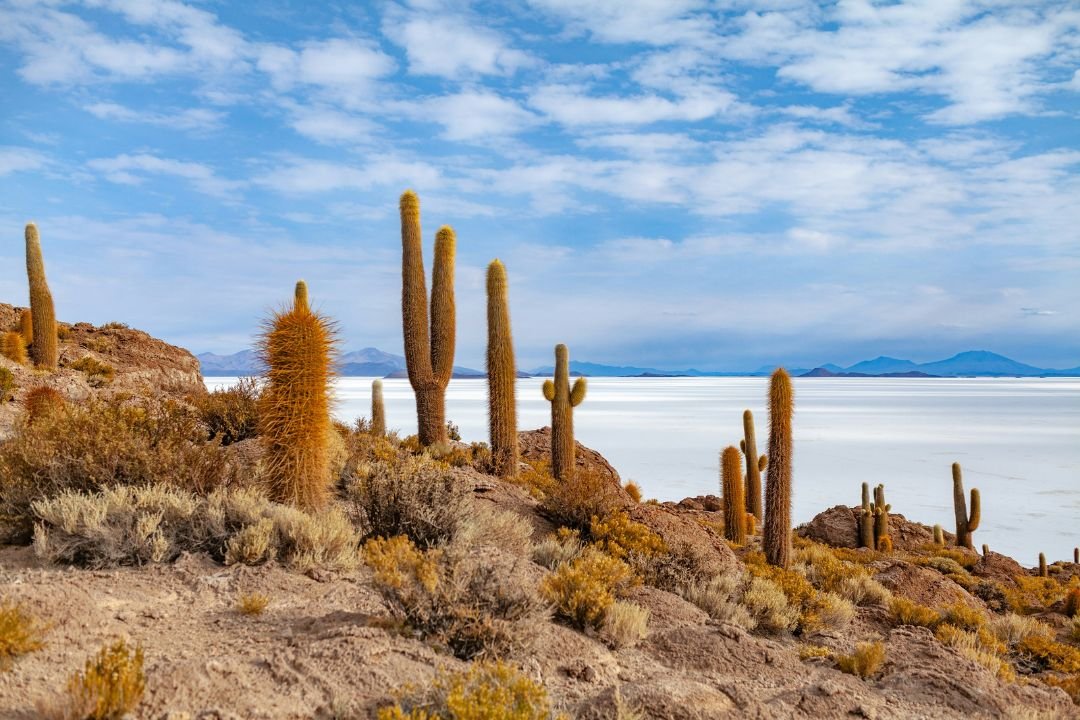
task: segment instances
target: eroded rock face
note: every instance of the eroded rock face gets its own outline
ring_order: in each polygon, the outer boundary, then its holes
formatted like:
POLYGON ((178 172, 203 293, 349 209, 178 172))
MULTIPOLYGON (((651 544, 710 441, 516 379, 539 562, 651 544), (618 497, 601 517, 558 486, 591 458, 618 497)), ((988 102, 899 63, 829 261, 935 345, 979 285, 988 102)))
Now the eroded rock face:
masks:
MULTIPOLYGON (((17 401, 31 388, 45 385, 53 388, 70 400, 78 402, 93 396, 107 396, 118 393, 165 396, 180 399, 206 392, 198 361, 189 351, 156 339, 141 331, 117 325, 96 327, 87 323, 66 324, 60 323, 62 338, 59 343, 59 369, 56 373, 38 374, 31 367, 20 365, 0 356, 0 366, 13 372, 16 387, 4 403, 0 404, 0 438, 6 436, 19 410, 17 401), (112 367, 116 376, 105 384, 70 366, 86 356, 112 367)), ((0 303, 0 332, 17 328, 23 308, 0 303)))
MULTIPOLYGON (((535 462, 540 461, 550 462, 551 456, 551 428, 547 426, 536 430, 518 432, 520 455, 523 459, 535 462)), ((593 471, 610 480, 614 486, 619 488, 620 492, 625 496, 625 492, 621 488, 621 480, 619 474, 601 454, 577 442, 576 445, 575 464, 578 469, 588 471, 593 471)))
POLYGON ((891 591, 921 604, 936 608, 940 608, 957 603, 984 610, 983 604, 957 584, 944 576, 938 570, 913 564, 903 561, 891 561, 885 560, 874 564, 876 570, 874 578, 891 591))

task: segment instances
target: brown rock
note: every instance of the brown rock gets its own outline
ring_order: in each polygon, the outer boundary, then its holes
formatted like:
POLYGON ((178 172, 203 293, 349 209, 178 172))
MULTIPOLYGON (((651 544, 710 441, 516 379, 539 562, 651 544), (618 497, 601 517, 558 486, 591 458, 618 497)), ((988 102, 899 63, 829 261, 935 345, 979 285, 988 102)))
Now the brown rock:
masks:
MULTIPOLYGON (((821 512, 810 521, 795 530, 798 535, 833 547, 858 548, 858 514, 861 508, 838 505, 821 512)), ((889 520, 890 535, 895 550, 916 550, 922 546, 933 542, 933 528, 916 522, 908 521, 902 514, 890 513, 889 520)), ((954 536, 946 533, 946 540, 949 544, 954 540, 954 536)))
MULTIPOLYGON (((519 440, 520 454, 523 459, 534 461, 545 461, 550 462, 551 454, 551 428, 547 426, 536 430, 518 432, 519 440)), ((577 442, 575 458, 577 468, 589 471, 593 471, 611 480, 613 484, 621 489, 621 482, 619 474, 600 453, 577 442)))
POLYGON ((958 602, 974 608, 983 609, 982 603, 957 584, 936 570, 899 560, 887 560, 885 569, 879 569, 873 577, 891 591, 916 602, 935 608, 939 608, 958 602))

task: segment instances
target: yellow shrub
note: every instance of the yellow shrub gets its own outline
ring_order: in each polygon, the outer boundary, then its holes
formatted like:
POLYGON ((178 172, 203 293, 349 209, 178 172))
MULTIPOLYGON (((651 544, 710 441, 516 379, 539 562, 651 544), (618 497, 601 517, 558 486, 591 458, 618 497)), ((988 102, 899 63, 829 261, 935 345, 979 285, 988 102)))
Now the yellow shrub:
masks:
POLYGON ((260 615, 265 610, 269 603, 270 599, 268 596, 258 593, 247 593, 240 596, 237 603, 237 608, 240 613, 246 615, 260 615))
POLYGON ((378 720, 566 720, 561 716, 554 716, 546 689, 511 666, 501 663, 476 663, 464 672, 440 672, 429 691, 416 703, 405 702, 379 709, 377 716, 378 720))
POLYGON ((986 619, 982 612, 963 603, 957 602, 945 607, 941 613, 943 621, 964 630, 973 631, 977 630, 985 625, 986 619))
POLYGON ((88 377, 88 381, 91 386, 98 387, 111 383, 115 376, 115 368, 90 356, 85 356, 68 366, 72 369, 84 372, 88 377))
POLYGON ((639 503, 642 501, 642 492, 639 485, 633 481, 629 481, 624 485, 624 489, 633 501, 639 503))
POLYGON ((833 654, 829 648, 817 645, 805 644, 800 646, 799 651, 799 655, 800 659, 805 660, 817 658, 830 658, 833 654))
POLYGON ((943 644, 954 648, 963 656, 985 667, 1002 679, 1008 681, 1015 681, 1016 673, 1004 657, 1007 647, 983 626, 974 632, 961 629, 951 624, 943 623, 935 630, 935 637, 943 644))
POLYGON ((883 643, 879 642, 867 642, 859 643, 852 654, 839 656, 836 658, 839 669, 843 672, 855 675, 863 679, 870 677, 876 673, 885 657, 885 647, 883 643))
POLYGON ((559 524, 583 530, 588 530, 592 517, 606 518, 618 509, 622 501, 620 497, 619 488, 613 479, 593 469, 578 468, 570 479, 552 484, 546 491, 540 507, 543 512, 559 524))
MULTIPOLYGON (((1006 598, 1009 605, 1014 611, 1023 613, 1040 611, 1064 599, 1070 588, 1053 578, 1046 578, 1034 576, 1021 575, 1014 578, 1017 587, 1005 589, 1006 598)), ((1073 584, 1077 581, 1074 577, 1073 584)))
POLYGON ((616 595, 634 583, 634 573, 626 563, 589 547, 575 560, 561 565, 543 580, 540 591, 555 607, 558 615, 580 629, 590 626, 599 629, 603 623, 605 614, 615 601, 616 595))
POLYGON ((44 630, 41 624, 20 605, 4 601, 0 606, 0 671, 7 669, 15 658, 39 649, 43 646, 42 637, 44 630))
POLYGON ((890 612, 894 620, 903 625, 910 625, 926 627, 932 629, 938 625, 941 619, 939 614, 933 609, 910 600, 901 596, 894 596, 890 604, 890 612))
POLYGON ((1060 688, 1068 694, 1075 704, 1080 705, 1080 674, 1063 677, 1048 675, 1040 677, 1046 684, 1060 688))
POLYGON ((403 535, 387 538, 380 537, 371 539, 364 544, 363 551, 365 563, 371 567, 375 574, 376 581, 395 589, 401 589, 411 584, 415 583, 429 592, 434 591, 439 582, 438 561, 441 555, 440 550, 419 551, 409 538, 403 535))
POLYGON ((68 681, 64 716, 70 720, 118 720, 134 710, 141 700, 145 687, 145 679, 143 669, 143 652, 141 647, 136 647, 133 652, 122 639, 104 648, 93 658, 88 659, 84 671, 75 673, 68 681))
POLYGON ((603 519, 593 516, 590 522, 589 530, 591 538, 603 551, 615 558, 624 559, 632 555, 648 557, 664 553, 667 549, 661 537, 644 525, 630 519, 626 512, 618 511, 603 519))
POLYGON ((1044 636, 1033 635, 1021 641, 1017 646, 1018 651, 1031 658, 1039 664, 1042 668, 1065 673, 1075 673, 1080 672, 1080 649, 1056 641, 1044 636))
MULTIPOLYGON (((782 591, 790 606, 798 611, 798 628, 804 631, 813 632, 845 624, 851 620, 854 614, 854 609, 850 602, 832 592, 819 592, 806 577, 795 570, 788 570, 768 564, 761 552, 755 551, 747 554, 745 558, 747 569, 753 577, 770 581, 782 591)), ((804 543, 799 553, 808 546, 804 543)))

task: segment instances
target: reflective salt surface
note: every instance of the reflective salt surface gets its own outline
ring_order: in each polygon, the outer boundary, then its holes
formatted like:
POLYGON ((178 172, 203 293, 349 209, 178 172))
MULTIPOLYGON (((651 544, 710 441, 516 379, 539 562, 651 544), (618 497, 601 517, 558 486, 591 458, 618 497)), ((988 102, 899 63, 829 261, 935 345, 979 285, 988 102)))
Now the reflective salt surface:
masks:
MULTIPOLYGON (((900 379, 808 378, 795 380, 794 518, 798 523, 835 504, 858 504, 861 482, 884 483, 894 513, 953 529, 950 463, 958 460, 964 467, 966 488, 981 488, 984 519, 974 539, 1032 566, 1042 550, 1050 560, 1071 559, 1072 547, 1080 545, 1080 381, 1073 379, 900 379)), ((766 378, 590 378, 587 400, 574 411, 577 440, 603 453, 626 479, 638 481, 647 497, 671 500, 718 491, 718 452, 727 444, 739 445, 742 409, 750 408, 756 416, 759 452, 767 451, 766 378)), ((486 381, 453 380, 448 391, 447 412, 466 440, 487 440, 486 381)), ((408 380, 384 380, 388 426, 407 434, 415 432, 415 410, 408 380)), ((371 378, 345 378, 338 381, 336 415, 345 420, 369 414, 371 378)), ((519 428, 526 429, 549 424, 550 409, 540 392, 541 378, 519 380, 519 428)), ((210 388, 233 383, 230 378, 207 378, 210 388)))

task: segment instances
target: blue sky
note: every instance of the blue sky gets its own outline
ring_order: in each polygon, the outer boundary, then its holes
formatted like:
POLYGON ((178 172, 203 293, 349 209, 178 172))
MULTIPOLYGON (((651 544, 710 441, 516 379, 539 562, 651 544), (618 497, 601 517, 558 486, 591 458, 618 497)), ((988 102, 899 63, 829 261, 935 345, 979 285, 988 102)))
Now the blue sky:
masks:
POLYGON ((775 361, 803 366, 890 354, 925 362, 972 348, 994 350, 1040 366, 1080 365, 1080 8, 1075 3, 936 0, 903 3, 704 0, 511 0, 507 2, 239 3, 162 0, 0 0, 0 223, 0 300, 25 304, 21 227, 37 220, 59 314, 64 320, 124 321, 196 351, 230 352, 247 347, 265 311, 288 298, 295 278, 307 278, 315 304, 340 321, 348 349, 371 345, 400 353, 400 243, 395 202, 406 186, 420 192, 428 253, 437 226, 450 223, 458 232, 459 365, 482 366, 484 334, 483 267, 496 256, 508 265, 517 351, 524 367, 548 363, 553 344, 565 341, 576 359, 668 367, 744 369, 775 361))

